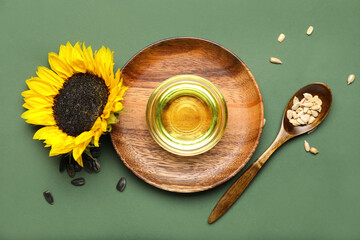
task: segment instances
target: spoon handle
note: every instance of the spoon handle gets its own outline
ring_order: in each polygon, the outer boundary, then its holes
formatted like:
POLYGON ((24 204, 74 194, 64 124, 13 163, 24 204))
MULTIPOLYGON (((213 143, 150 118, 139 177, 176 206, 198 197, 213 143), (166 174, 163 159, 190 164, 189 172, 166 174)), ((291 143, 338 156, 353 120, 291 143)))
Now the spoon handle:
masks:
POLYGON ((254 178, 262 167, 273 153, 276 150, 284 143, 292 137, 286 134, 281 130, 278 135, 274 141, 264 153, 247 169, 241 177, 236 180, 233 184, 221 198, 217 204, 214 208, 208 220, 209 223, 213 223, 223 215, 235 202, 241 195, 245 190, 250 183, 254 178))

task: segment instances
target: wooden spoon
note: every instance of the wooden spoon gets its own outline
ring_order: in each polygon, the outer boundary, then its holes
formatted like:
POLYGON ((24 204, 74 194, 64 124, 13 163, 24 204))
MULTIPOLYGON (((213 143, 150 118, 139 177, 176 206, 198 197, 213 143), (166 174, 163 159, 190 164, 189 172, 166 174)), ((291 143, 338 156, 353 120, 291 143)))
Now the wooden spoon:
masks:
POLYGON ((228 190, 221 198, 213 210, 208 220, 209 223, 213 223, 223 215, 234 203, 244 191, 253 179, 275 150, 276 150, 285 142, 297 136, 301 135, 310 131, 317 127, 326 117, 331 107, 332 101, 332 94, 330 88, 326 85, 322 83, 314 83, 303 87, 295 93, 288 103, 285 109, 280 130, 276 138, 270 146, 244 173, 228 190), (303 97, 303 93, 309 93, 314 96, 317 95, 322 101, 322 109, 318 116, 312 124, 299 126, 293 126, 286 117, 287 110, 292 108, 294 95, 301 100, 303 97))

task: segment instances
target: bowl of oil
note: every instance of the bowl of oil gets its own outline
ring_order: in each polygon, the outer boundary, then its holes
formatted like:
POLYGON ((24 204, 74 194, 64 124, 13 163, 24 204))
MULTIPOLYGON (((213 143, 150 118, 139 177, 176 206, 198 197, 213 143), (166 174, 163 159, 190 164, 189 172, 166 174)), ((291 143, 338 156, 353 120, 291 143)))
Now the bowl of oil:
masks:
POLYGON ((149 132, 155 141, 164 149, 174 154, 185 156, 191 156, 203 153, 214 147, 221 139, 224 134, 227 123, 227 108, 225 99, 219 90, 209 81, 204 78, 194 75, 177 75, 162 82, 154 91, 149 98, 146 111, 146 119, 149 132))

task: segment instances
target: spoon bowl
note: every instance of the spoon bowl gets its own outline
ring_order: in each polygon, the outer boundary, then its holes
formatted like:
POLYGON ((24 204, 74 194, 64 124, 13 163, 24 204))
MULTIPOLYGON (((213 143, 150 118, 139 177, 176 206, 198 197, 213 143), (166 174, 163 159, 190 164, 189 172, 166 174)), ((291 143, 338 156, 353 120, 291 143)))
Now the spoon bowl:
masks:
POLYGON ((317 127, 325 118, 328 114, 330 110, 332 102, 332 94, 330 88, 326 85, 322 83, 312 83, 301 88, 294 94, 286 106, 282 120, 282 123, 278 135, 270 146, 244 173, 227 191, 221 198, 213 210, 208 220, 209 223, 213 223, 218 219, 234 204, 257 174, 262 167, 273 153, 276 150, 283 144, 290 139, 308 132, 317 127), (291 124, 287 118, 287 110, 291 109, 293 105, 293 99, 295 96, 300 99, 302 99, 304 93, 309 93, 314 96, 317 95, 322 102, 321 111, 312 124, 295 126, 291 124))
POLYGON ((330 88, 326 85, 322 83, 313 83, 303 87, 296 92, 292 97, 288 103, 285 109, 282 121, 282 126, 285 131, 290 135, 294 137, 308 132, 312 130, 318 126, 325 118, 329 112, 331 107, 332 101, 332 94, 330 88), (291 109, 293 103, 293 99, 295 96, 301 100, 304 93, 309 93, 313 95, 313 96, 317 95, 322 101, 322 106, 321 104, 322 109, 318 116, 312 124, 295 126, 291 124, 288 120, 286 116, 287 110, 291 109))

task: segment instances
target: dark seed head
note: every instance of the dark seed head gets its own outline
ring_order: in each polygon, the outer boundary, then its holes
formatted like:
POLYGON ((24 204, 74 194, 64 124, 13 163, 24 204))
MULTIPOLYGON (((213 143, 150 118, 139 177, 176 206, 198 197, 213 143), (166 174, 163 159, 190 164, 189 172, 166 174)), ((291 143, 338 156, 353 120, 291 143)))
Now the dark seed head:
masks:
POLYGON ((51 193, 52 192, 49 192, 48 190, 44 192, 43 193, 45 199, 49 204, 53 205, 54 201, 53 197, 51 193))
POLYGON ((123 192, 125 190, 126 184, 126 179, 123 177, 121 177, 116 186, 116 189, 121 192, 123 192))
POLYGON ((76 73, 67 80, 58 94, 54 99, 54 104, 53 108, 54 112, 54 116, 57 124, 60 129, 67 134, 75 137, 85 131, 89 131, 92 127, 96 120, 102 113, 108 99, 109 93, 108 89, 103 79, 95 75, 87 73, 76 73))
POLYGON ((81 186, 85 184, 85 179, 81 177, 76 179, 75 179, 71 181, 71 184, 75 186, 81 186))

